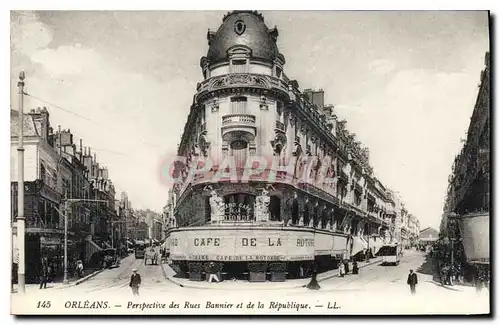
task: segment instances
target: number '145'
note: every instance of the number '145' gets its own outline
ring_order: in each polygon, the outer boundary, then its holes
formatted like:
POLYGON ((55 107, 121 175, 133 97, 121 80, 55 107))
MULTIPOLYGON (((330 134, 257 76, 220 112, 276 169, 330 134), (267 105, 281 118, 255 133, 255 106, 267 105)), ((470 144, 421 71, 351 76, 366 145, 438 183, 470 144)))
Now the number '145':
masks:
POLYGON ((51 302, 49 301, 38 301, 37 306, 37 308, 50 308, 51 306, 51 302))

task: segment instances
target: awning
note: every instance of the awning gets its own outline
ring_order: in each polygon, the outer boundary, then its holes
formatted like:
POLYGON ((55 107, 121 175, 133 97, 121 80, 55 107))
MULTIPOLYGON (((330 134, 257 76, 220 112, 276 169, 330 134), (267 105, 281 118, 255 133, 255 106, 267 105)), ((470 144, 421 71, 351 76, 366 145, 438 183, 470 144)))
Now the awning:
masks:
POLYGON ((377 237, 370 239, 370 247, 372 250, 372 252, 375 256, 383 245, 384 246, 383 240, 377 237))
POLYGON ((430 237, 428 238, 419 238, 420 241, 431 242, 437 241, 439 239, 435 237, 430 237))
POLYGON ((352 237, 353 241, 352 252, 351 251, 352 256, 364 251, 368 248, 368 245, 361 237, 355 236, 352 237))

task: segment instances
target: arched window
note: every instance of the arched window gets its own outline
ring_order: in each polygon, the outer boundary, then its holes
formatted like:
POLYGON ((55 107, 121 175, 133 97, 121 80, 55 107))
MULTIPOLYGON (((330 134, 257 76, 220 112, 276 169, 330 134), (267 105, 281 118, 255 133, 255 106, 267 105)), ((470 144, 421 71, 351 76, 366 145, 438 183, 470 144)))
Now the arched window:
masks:
POLYGON ((245 140, 237 139, 239 140, 235 140, 230 143, 231 154, 234 158, 236 168, 243 168, 245 165, 248 149, 248 144, 245 140))
POLYGON ((304 218, 304 225, 308 225, 310 220, 310 209, 308 205, 307 204, 304 208, 303 216, 304 218))
POLYGON ((313 210, 313 227, 316 228, 317 228, 319 221, 319 214, 318 216, 319 209, 318 207, 314 207, 313 210))
POLYGON ((329 215, 326 210, 323 210, 322 213, 321 218, 321 222, 322 228, 323 230, 326 226, 329 220, 329 215))
POLYGON ((273 221, 281 221, 281 199, 277 196, 271 196, 270 201, 270 220, 273 221))

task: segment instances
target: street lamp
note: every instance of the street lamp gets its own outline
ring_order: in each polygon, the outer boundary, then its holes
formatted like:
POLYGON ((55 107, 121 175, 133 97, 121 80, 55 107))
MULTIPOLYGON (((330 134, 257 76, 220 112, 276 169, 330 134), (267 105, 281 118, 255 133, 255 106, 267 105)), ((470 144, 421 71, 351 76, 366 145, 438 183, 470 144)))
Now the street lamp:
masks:
POLYGON ((24 204, 24 165, 23 128, 23 121, 24 115, 23 110, 24 98, 25 74, 22 70, 19 75, 18 88, 19 99, 18 116, 18 149, 17 147, 18 155, 18 204, 17 227, 18 251, 18 285, 20 293, 25 293, 25 227, 24 204))

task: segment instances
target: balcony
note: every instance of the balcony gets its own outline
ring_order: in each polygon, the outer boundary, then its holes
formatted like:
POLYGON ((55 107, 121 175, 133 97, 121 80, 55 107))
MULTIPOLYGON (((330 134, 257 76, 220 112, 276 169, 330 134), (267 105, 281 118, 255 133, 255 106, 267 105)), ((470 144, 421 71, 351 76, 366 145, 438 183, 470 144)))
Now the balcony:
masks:
POLYGON ((241 132, 250 134, 254 138, 256 134, 256 118, 254 115, 244 114, 230 114, 222 117, 222 135, 223 137, 228 134, 234 132, 241 132))
POLYGON ((64 232, 64 227, 60 224, 56 222, 50 223, 46 223, 42 221, 39 219, 34 220, 32 219, 26 219, 25 225, 27 234, 28 233, 47 234, 63 234, 64 232))
POLYGON ((202 101, 208 94, 230 88, 246 88, 251 89, 274 90, 280 91, 282 93, 288 95, 288 84, 277 78, 268 75, 245 73, 233 73, 231 74, 223 75, 210 78, 198 84, 197 89, 197 101, 202 101))

